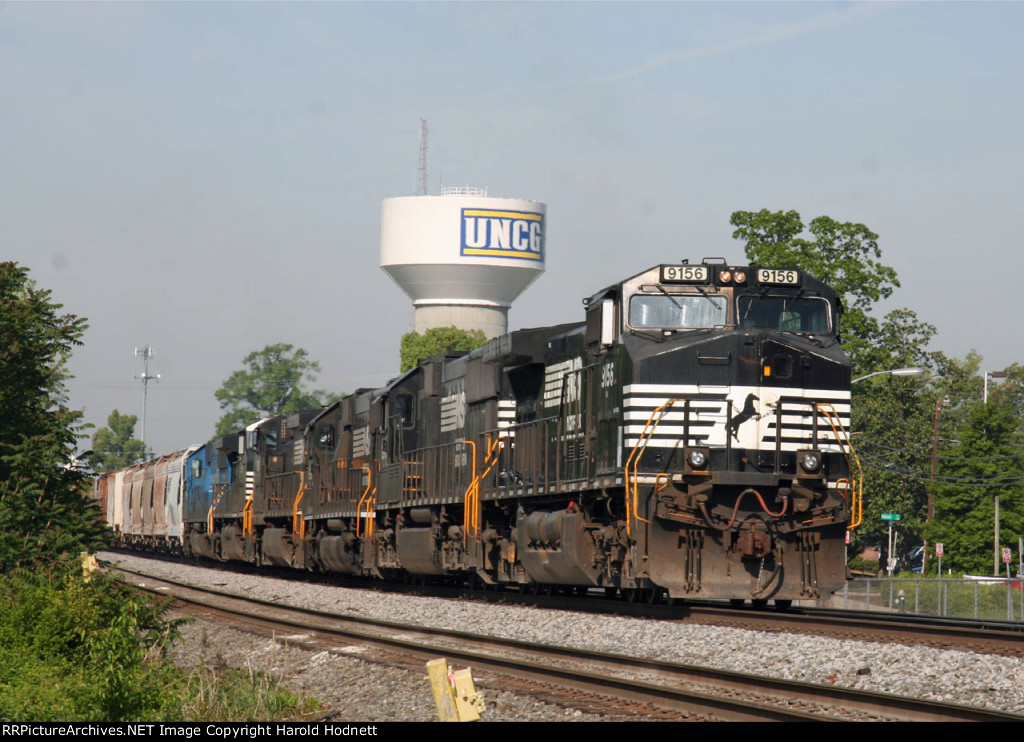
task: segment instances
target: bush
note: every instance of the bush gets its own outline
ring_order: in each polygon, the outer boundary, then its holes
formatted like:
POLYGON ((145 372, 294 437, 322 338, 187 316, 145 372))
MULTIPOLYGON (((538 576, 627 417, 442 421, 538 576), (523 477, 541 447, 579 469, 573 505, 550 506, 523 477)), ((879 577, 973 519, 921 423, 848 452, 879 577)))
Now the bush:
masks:
POLYGON ((98 721, 131 721, 160 707, 169 670, 157 660, 168 643, 177 636, 177 622, 166 620, 164 602, 132 591, 111 574, 95 574, 87 582, 78 567, 68 559, 49 573, 16 571, 0 581, 0 689, 0 716, 26 721, 61 720, 98 721))
POLYGON ((167 601, 137 592, 120 582, 115 573, 97 574, 84 578, 77 564, 68 559, 46 573, 18 570, 0 577, 0 719, 24 722, 67 721, 94 722, 101 721, 280 720, 311 711, 317 705, 280 690, 277 680, 258 673, 201 671, 188 677, 163 659, 168 644, 180 637, 178 629, 184 619, 167 619, 167 601))
POLYGON ((848 569, 853 572, 876 575, 879 570, 879 562, 877 561, 863 559, 862 557, 857 556, 849 560, 848 565, 848 569))

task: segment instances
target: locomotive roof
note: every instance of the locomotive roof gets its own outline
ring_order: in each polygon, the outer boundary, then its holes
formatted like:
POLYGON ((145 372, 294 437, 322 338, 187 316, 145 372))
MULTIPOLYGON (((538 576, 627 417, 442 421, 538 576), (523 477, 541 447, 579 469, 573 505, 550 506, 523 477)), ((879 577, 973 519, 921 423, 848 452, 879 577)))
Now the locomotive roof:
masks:
MULTIPOLYGON (((606 287, 584 300, 585 305, 592 306, 607 297, 620 295, 623 285, 650 274, 657 276, 662 266, 674 265, 679 266, 705 266, 710 270, 728 270, 734 272, 738 270, 751 274, 762 267, 755 263, 749 264, 730 264, 712 259, 706 258, 699 262, 665 263, 655 265, 647 269, 606 287), (708 262, 712 260, 717 262, 708 262)), ((805 271, 797 268, 780 270, 795 271, 800 275, 800 287, 814 291, 821 291, 832 292, 831 288, 826 284, 805 271)), ((703 285, 696 282, 694 285, 703 285)))

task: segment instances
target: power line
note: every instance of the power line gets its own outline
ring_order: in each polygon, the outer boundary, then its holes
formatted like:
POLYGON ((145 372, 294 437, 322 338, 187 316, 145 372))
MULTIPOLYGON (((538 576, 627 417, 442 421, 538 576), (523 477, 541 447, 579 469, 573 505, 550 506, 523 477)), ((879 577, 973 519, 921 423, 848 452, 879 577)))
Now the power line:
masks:
MULTIPOLYGON (((979 457, 938 455, 934 458, 940 460, 971 461, 1006 460, 1013 459, 1024 459, 1024 454, 1008 454, 1010 455, 979 457)), ((871 445, 885 450, 910 456, 915 456, 925 458, 932 458, 932 453, 918 452, 889 446, 867 439, 859 439, 857 445, 871 445)))

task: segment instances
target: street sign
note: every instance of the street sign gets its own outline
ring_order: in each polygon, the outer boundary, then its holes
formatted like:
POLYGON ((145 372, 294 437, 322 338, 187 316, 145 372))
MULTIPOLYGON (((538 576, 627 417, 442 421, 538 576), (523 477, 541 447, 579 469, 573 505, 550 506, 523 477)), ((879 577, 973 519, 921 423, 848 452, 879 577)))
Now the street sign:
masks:
POLYGON ((881 516, 881 520, 886 521, 901 521, 901 514, 895 513, 883 513, 881 516))
POLYGON ((1011 561, 1011 548, 1002 548, 1001 550, 1002 560, 1004 563, 1009 564, 1011 561))
POLYGON ((938 541, 935 545, 935 553, 938 558, 944 556, 944 544, 938 541))

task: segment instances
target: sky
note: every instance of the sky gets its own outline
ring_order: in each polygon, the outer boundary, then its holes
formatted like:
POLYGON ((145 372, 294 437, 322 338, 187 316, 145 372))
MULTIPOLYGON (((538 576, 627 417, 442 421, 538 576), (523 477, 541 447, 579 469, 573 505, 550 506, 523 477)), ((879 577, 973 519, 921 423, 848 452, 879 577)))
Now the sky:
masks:
POLYGON ((489 194, 547 203, 546 271, 510 309, 509 329, 582 320, 582 297, 656 264, 715 255, 743 263, 742 245, 732 238, 729 217, 734 210, 797 210, 807 222, 819 215, 864 224, 879 235, 883 262, 896 268, 902 285, 880 311, 906 306, 939 329, 932 348, 957 357, 977 351, 987 371, 1024 361, 1024 331, 1014 308, 1024 261, 1019 179, 1024 169, 1024 54, 1020 53, 1024 3, 551 2, 75 3, 0 2, 0 259, 17 261, 71 313, 88 318, 89 330, 71 362, 70 403, 100 426, 112 410, 142 416, 144 396, 137 347, 153 347, 146 404, 146 442, 159 453, 209 439, 221 412, 213 393, 250 352, 279 341, 304 348, 322 367, 313 387, 341 392, 382 384, 398 370, 399 337, 411 327, 410 301, 379 267, 380 201, 417 190, 421 117, 429 122, 428 193, 453 185, 487 187, 489 194))

